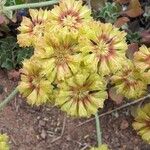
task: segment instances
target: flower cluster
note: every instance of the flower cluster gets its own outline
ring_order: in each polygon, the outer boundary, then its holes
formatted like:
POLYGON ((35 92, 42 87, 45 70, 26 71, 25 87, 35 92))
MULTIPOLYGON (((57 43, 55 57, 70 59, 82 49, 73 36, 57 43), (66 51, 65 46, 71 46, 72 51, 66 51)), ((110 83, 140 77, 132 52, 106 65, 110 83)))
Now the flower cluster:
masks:
POLYGON ((149 85, 150 81, 150 77, 149 79, 150 75, 150 48, 148 48, 144 45, 142 45, 139 49, 139 51, 135 52, 134 57, 134 63, 136 67, 138 70, 142 70, 144 77, 145 80, 149 85))
POLYGON ((5 134, 0 134, 0 150, 9 150, 8 141, 8 136, 5 134))
POLYGON ((24 67, 23 68, 21 71, 21 82, 20 82, 18 87, 20 92, 21 92, 23 96, 27 98, 29 104, 33 105, 36 104, 38 106, 47 102, 47 101, 51 101, 52 91, 53 88, 50 81, 41 73, 41 68, 40 64, 39 64, 33 60, 25 60, 23 64, 24 67))
POLYGON ((137 109, 137 113, 135 117, 135 122, 131 125, 133 125, 133 127, 142 138, 142 139, 146 141, 150 144, 150 103, 149 103, 147 104, 146 104, 140 108, 137 109))
MULTIPOLYGON (((105 77, 109 75, 113 75, 112 80, 118 90, 118 92, 123 94, 128 98, 132 98, 139 97, 145 93, 147 83, 145 82, 148 80, 143 80, 141 74, 143 69, 135 69, 133 64, 126 66, 128 61, 126 57, 127 44, 126 41, 126 33, 120 30, 111 24, 107 23, 102 23, 98 21, 94 21, 91 16, 91 12, 87 6, 83 6, 82 1, 72 0, 62 0, 51 10, 36 10, 30 9, 29 11, 31 18, 23 17, 23 20, 19 29, 20 33, 18 36, 18 42, 20 46, 34 46, 34 54, 30 59, 23 62, 23 67, 21 70, 21 80, 18 87, 19 90, 22 95, 27 98, 27 102, 31 105, 37 105, 37 106, 51 102, 58 106, 60 106, 62 110, 73 116, 82 117, 87 117, 95 113, 99 108, 103 108, 104 102, 107 97, 106 87, 107 85, 105 77)), ((142 60, 136 54, 134 59, 142 61, 148 57, 144 55, 142 60)), ((145 78, 148 77, 147 72, 143 70, 145 78)), ((146 47, 141 52, 145 51, 146 47)))
POLYGON ((123 67, 121 71, 120 70, 114 74, 111 78, 112 83, 114 83, 116 88, 117 92, 123 95, 127 98, 131 99, 138 98, 142 95, 146 93, 147 86, 147 82, 146 84, 144 76, 145 75, 143 71, 142 73, 139 69, 138 70, 135 66, 131 61, 128 61, 123 67))
POLYGON ((50 21, 50 26, 54 27, 52 28, 60 29, 65 28, 73 34, 74 33, 78 34, 78 29, 83 26, 82 25, 83 23, 88 22, 92 20, 90 8, 89 10, 87 6, 83 6, 81 0, 77 1, 73 0, 61 0, 61 3, 60 1, 59 6, 54 6, 54 9, 51 10, 51 14, 48 18, 52 21, 50 21))
POLYGON ((145 72, 147 69, 147 72, 150 68, 150 48, 148 48, 144 45, 142 45, 139 49, 139 51, 135 52, 134 57, 134 62, 136 66, 140 69, 144 70, 145 72))
POLYGON ((94 22, 96 21, 89 23, 88 25, 84 25, 84 28, 80 30, 82 31, 80 32, 86 33, 81 37, 81 41, 80 46, 81 50, 84 55, 85 56, 83 62, 84 60, 85 65, 91 69, 98 72, 98 73, 103 75, 107 75, 111 73, 115 73, 117 70, 121 69, 123 64, 126 63, 125 51, 127 50, 126 37, 125 39, 126 33, 122 31, 119 31, 119 29, 114 27, 112 24, 108 23, 104 24, 99 22, 94 22))
POLYGON ((78 45, 78 40, 77 38, 73 38, 71 35, 66 32, 66 30, 61 30, 63 31, 57 31, 50 33, 46 33, 43 38, 42 37, 37 45, 36 44, 35 56, 43 67, 43 74, 45 74, 49 80, 54 81, 59 81, 63 80, 67 77, 69 77, 73 74, 71 73, 77 73, 77 72, 79 69, 81 55, 82 54, 78 53, 79 46, 78 45))
POLYGON ((28 17, 23 17, 23 19, 21 25, 18 29, 20 32, 21 33, 17 36, 18 44, 22 47, 31 46, 35 46, 34 45, 37 39, 38 38, 42 37, 45 31, 45 25, 48 20, 47 19, 48 16, 50 12, 49 11, 40 9, 38 12, 38 10, 30 9, 29 11, 31 18, 32 19, 26 18, 28 17))
POLYGON ((107 92, 106 94, 105 87, 106 83, 103 80, 99 75, 95 73, 96 74, 85 73, 85 71, 83 75, 83 73, 78 73, 70 78, 66 79, 60 86, 59 89, 60 87, 59 93, 56 99, 56 104, 60 105, 62 110, 66 111, 69 114, 75 116, 80 116, 82 117, 89 116, 96 113, 98 108, 102 108, 104 103, 104 101, 107 97, 107 92))

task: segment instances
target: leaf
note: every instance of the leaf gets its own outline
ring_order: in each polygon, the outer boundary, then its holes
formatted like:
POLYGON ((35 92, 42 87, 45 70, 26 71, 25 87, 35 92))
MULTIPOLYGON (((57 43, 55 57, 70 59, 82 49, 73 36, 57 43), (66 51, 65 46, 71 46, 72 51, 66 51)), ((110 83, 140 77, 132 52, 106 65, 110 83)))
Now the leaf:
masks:
POLYGON ((142 7, 141 9, 141 5, 139 1, 140 0, 131 0, 129 6, 128 5, 128 10, 122 13, 125 14, 130 17, 134 18, 140 16, 143 12, 142 7))
POLYGON ((130 43, 139 43, 140 42, 140 38, 141 38, 139 33, 138 32, 134 32, 128 31, 127 37, 127 41, 130 43))
POLYGON ((24 2, 24 0, 15 0, 16 4, 23 4, 24 2))
POLYGON ((14 69, 19 67, 21 66, 21 62, 26 58, 30 58, 33 54, 33 49, 29 48, 20 48, 18 44, 16 42, 16 38, 11 36, 7 36, 6 38, 1 38, 0 41, 0 67, 5 68, 8 70, 14 69))
POLYGON ((115 88, 113 87, 111 87, 108 92, 109 98, 113 101, 118 105, 121 104, 124 98, 123 95, 117 93, 115 88))
POLYGON ((14 69, 13 62, 9 59, 7 57, 6 61, 3 62, 1 66, 2 68, 6 68, 7 70, 11 70, 13 67, 14 69))
POLYGON ((104 20, 105 22, 114 23, 117 19, 120 14, 121 8, 121 6, 119 4, 107 2, 106 4, 105 2, 105 6, 95 14, 94 18, 97 20, 104 20))
POLYGON ((128 17, 120 17, 122 18, 118 18, 116 22, 115 21, 114 25, 119 28, 123 26, 124 24, 130 21, 128 17))
POLYGON ((22 49, 21 47, 21 49, 17 51, 17 62, 19 65, 21 61, 22 62, 25 58, 30 58, 33 54, 33 49, 29 48, 26 48, 22 49))
POLYGON ((133 56, 135 52, 139 50, 139 48, 138 43, 132 43, 128 45, 128 51, 127 49, 126 54, 127 58, 130 58, 128 59, 133 60, 133 56))
POLYGON ((117 0, 114 2, 118 2, 120 4, 126 4, 130 2, 130 0, 117 0))
POLYGON ((10 11, 8 10, 4 10, 3 12, 5 16, 9 18, 10 19, 14 18, 13 17, 13 13, 10 9, 10 11))
POLYGON ((91 0, 90 3, 91 1, 91 5, 92 9, 97 10, 99 10, 103 8, 105 4, 106 0, 91 0))
POLYGON ((150 46, 150 30, 145 30, 141 32, 141 38, 142 36, 141 42, 146 45, 149 46, 150 46))
POLYGON ((0 0, 0 4, 3 5, 5 5, 7 0, 0 0))

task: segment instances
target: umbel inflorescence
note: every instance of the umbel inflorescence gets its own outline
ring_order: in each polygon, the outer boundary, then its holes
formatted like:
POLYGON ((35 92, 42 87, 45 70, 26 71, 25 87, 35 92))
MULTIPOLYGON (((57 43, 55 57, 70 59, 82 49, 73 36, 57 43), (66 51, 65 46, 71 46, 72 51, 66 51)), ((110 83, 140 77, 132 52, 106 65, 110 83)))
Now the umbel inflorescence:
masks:
POLYGON ((108 81, 108 76, 110 76, 111 83, 115 86, 117 92, 122 94, 128 98, 135 98, 139 97, 145 93, 147 88, 150 64, 149 57, 149 50, 144 46, 141 47, 140 51, 135 54, 135 62, 126 58, 126 51, 128 46, 126 42, 126 33, 120 30, 111 24, 107 23, 102 23, 98 21, 94 21, 91 16, 91 12, 87 6, 83 6, 82 1, 70 0, 61 1, 51 10, 38 10, 30 9, 29 11, 31 18, 23 17, 23 20, 19 28, 20 34, 17 36, 19 45, 23 47, 30 46, 34 47, 34 54, 30 59, 23 62, 23 67, 21 70, 21 80, 18 87, 19 90, 22 95, 27 98, 27 102, 32 105, 40 105, 50 103, 60 106, 61 109, 70 115, 80 117, 86 117, 96 113, 99 108, 103 108, 104 102, 107 98, 106 88, 108 81), (148 64, 144 68, 141 66, 148 64))

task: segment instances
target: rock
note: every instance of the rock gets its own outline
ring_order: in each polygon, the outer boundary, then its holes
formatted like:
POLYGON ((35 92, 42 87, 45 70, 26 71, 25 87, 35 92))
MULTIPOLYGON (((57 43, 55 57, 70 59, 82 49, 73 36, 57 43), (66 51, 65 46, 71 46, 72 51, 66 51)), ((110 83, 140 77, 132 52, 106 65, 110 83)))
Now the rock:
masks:
POLYGON ((46 131, 43 129, 40 135, 42 139, 46 139, 47 135, 46 131))
POLYGON ((45 127, 46 125, 46 121, 43 120, 39 120, 39 127, 45 127))

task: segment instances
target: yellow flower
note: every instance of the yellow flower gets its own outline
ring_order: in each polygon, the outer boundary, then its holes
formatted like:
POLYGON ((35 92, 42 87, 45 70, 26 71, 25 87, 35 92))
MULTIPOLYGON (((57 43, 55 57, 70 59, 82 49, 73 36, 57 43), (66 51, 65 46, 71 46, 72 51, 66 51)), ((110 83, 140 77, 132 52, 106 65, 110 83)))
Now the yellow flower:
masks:
POLYGON ((21 47, 32 46, 36 42, 37 38, 42 37, 44 33, 45 25, 46 21, 47 23, 47 18, 50 12, 49 11, 40 9, 39 11, 36 9, 30 9, 29 11, 31 18, 32 19, 26 18, 28 17, 23 17, 23 19, 21 23, 21 26, 17 29, 21 32, 20 33, 17 37, 18 43, 21 47))
POLYGON ((139 51, 135 52, 134 55, 134 63, 136 67, 140 70, 141 70, 145 71, 143 73, 143 78, 147 84, 150 84, 150 48, 148 48, 144 45, 142 45, 139 49, 139 51))
POLYGON ((125 97, 130 99, 131 98, 137 98, 141 96, 145 93, 147 88, 147 84, 144 81, 143 74, 144 73, 137 69, 136 69, 132 62, 128 61, 127 60, 126 65, 123 66, 122 69, 117 72, 116 73, 116 74, 112 76, 111 80, 113 81, 111 82, 115 84, 115 89, 116 87, 117 92, 125 96, 125 97))
POLYGON ((78 40, 77 38, 75 39, 69 34, 64 30, 57 32, 52 32, 45 34, 44 38, 40 40, 35 51, 35 55, 41 64, 43 64, 43 73, 44 75, 45 73, 49 80, 54 81, 54 80, 57 81, 63 80, 67 77, 70 77, 72 74, 77 72, 79 68, 81 56, 78 52, 78 40))
POLYGON ((42 68, 41 67, 38 63, 32 60, 27 60, 23 62, 23 68, 21 72, 21 82, 19 84, 18 88, 20 92, 23 96, 27 98, 27 102, 32 105, 36 105, 38 106, 52 100, 49 98, 51 97, 53 88, 52 87, 51 82, 46 79, 41 73, 42 68))
POLYGON ((135 52, 134 55, 134 62, 137 68, 141 69, 145 71, 145 70, 149 70, 150 68, 150 48, 148 48, 144 45, 142 45, 139 49, 139 51, 135 52))
POLYGON ((8 136, 5 134, 0 134, 0 150, 9 150, 8 140, 8 136))
POLYGON ((99 75, 95 73, 91 74, 83 72, 85 73, 82 74, 81 72, 77 74, 66 80, 58 86, 59 90, 58 95, 56 98, 56 105, 59 105, 63 111, 68 112, 66 113, 72 116, 83 117, 88 117, 92 114, 94 114, 97 112, 98 108, 103 108, 103 106, 105 99, 107 99, 106 84, 103 80, 103 78, 99 76, 99 75))
POLYGON ((137 109, 137 114, 135 118, 135 122, 133 124, 132 123, 133 127, 142 138, 142 139, 146 141, 150 144, 150 103, 149 103, 147 104, 146 104, 142 107, 137 109))
POLYGON ((103 144, 98 147, 93 147, 89 150, 109 150, 107 145, 105 144, 103 144))
POLYGON ((73 0, 61 0, 59 4, 59 6, 54 6, 54 9, 51 10, 51 16, 50 14, 49 18, 51 22, 50 21, 50 26, 54 26, 53 27, 61 30, 61 28, 66 28, 70 31, 72 31, 72 34, 77 32, 80 27, 81 27, 83 22, 91 20, 91 13, 90 8, 89 10, 87 6, 82 6, 82 1, 80 0, 79 1, 73 0))
POLYGON ((80 31, 80 33, 85 34, 85 36, 81 37, 80 42, 81 40, 80 45, 81 51, 85 54, 84 61, 85 65, 87 65, 87 66, 95 71, 98 71, 99 74, 107 75, 111 73, 113 73, 120 69, 125 62, 126 58, 125 57, 125 51, 127 50, 126 37, 125 39, 126 33, 122 31, 119 31, 119 29, 108 23, 104 24, 99 22, 92 22, 86 26, 86 23, 80 31))

